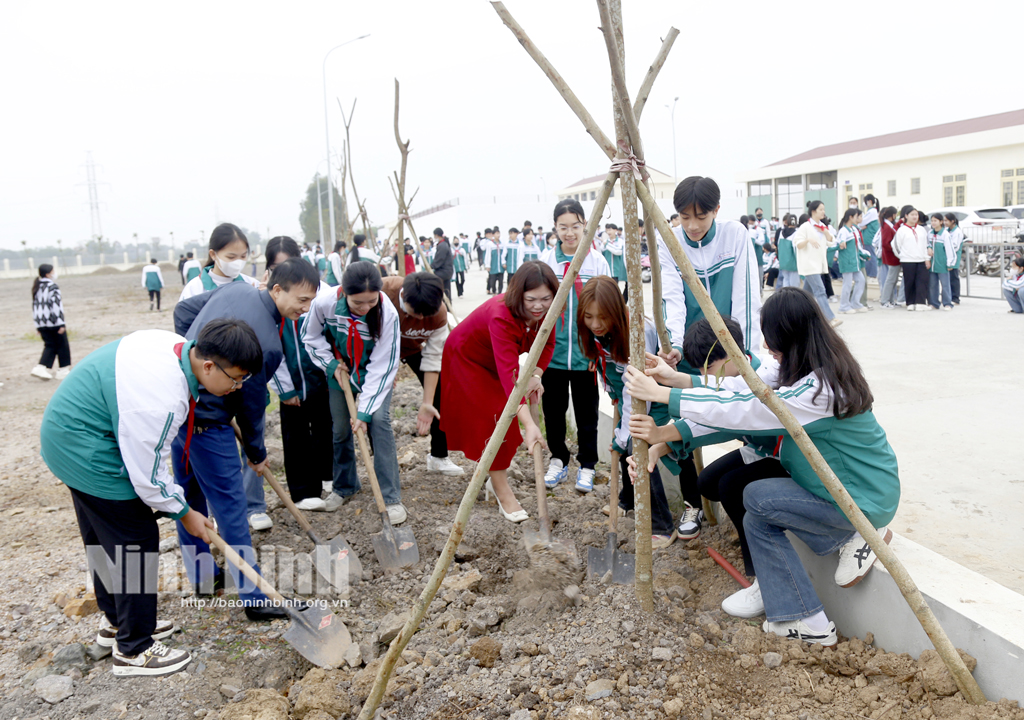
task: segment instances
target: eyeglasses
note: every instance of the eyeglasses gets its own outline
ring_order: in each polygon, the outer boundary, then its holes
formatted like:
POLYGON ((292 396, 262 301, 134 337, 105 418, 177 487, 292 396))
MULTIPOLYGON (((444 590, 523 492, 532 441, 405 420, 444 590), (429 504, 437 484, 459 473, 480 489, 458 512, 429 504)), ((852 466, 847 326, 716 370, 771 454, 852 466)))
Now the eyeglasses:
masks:
POLYGON ((215 360, 214 363, 222 373, 232 381, 232 389, 239 389, 247 380, 251 378, 251 374, 246 374, 242 379, 237 379, 232 376, 221 366, 215 360))

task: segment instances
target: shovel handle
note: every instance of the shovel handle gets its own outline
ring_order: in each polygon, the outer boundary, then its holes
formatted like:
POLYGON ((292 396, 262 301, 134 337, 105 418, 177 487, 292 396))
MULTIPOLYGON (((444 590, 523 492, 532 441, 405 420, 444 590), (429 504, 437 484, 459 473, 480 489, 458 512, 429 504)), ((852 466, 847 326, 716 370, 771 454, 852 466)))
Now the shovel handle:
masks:
POLYGON ((305 532, 312 538, 315 544, 321 544, 316 537, 311 525, 304 515, 297 507, 288 493, 286 493, 269 468, 264 470, 262 477, 267 481, 305 532))
MULTIPOLYGON (((356 434, 359 447, 371 484, 374 496, 379 513, 386 514, 387 510, 382 495, 371 458, 367 441, 364 432, 360 429, 356 434)), ((341 385, 346 398, 351 420, 357 419, 357 408, 349 380, 349 373, 342 366, 341 370, 342 380, 341 385)))
MULTIPOLYGON (((617 532, 619 481, 620 483, 620 454, 613 450, 611 454, 610 488, 609 503, 609 524, 610 532, 614 534, 617 532)), ((614 429, 618 427, 621 417, 618 404, 614 406, 613 434, 614 429)))
MULTIPOLYGON (((542 541, 546 543, 550 541, 550 521, 547 508, 546 489, 544 482, 543 454, 541 444, 536 442, 531 450, 534 462, 535 484, 537 496, 540 534, 542 541)), ((530 405, 530 413, 535 424, 540 427, 539 410, 539 403, 535 402, 530 405)))
POLYGON ((280 604, 285 605, 287 601, 271 585, 244 560, 240 557, 238 553, 220 537, 218 533, 211 528, 207 528, 207 532, 213 544, 223 552, 228 561, 259 588, 268 597, 280 604))

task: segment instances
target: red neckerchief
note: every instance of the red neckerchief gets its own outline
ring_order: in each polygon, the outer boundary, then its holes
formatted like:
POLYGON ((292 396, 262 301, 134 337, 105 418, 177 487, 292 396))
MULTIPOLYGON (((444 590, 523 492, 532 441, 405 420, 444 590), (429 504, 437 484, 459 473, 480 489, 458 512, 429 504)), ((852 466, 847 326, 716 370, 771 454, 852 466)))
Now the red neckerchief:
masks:
MULTIPOLYGON (((186 474, 189 470, 189 453, 190 445, 194 430, 194 420, 196 401, 190 394, 189 399, 189 407, 187 419, 187 430, 183 453, 183 458, 186 474)), ((182 358, 182 350, 185 343, 179 343, 174 346, 174 352, 180 361, 182 358)))
POLYGON ((811 220, 811 223, 814 228, 823 233, 826 231, 826 226, 815 221, 811 220))
POLYGON ((352 368, 352 374, 355 378, 357 385, 360 381, 360 363, 362 358, 364 343, 358 330, 357 321, 349 316, 348 320, 349 324, 347 343, 347 350, 352 368))

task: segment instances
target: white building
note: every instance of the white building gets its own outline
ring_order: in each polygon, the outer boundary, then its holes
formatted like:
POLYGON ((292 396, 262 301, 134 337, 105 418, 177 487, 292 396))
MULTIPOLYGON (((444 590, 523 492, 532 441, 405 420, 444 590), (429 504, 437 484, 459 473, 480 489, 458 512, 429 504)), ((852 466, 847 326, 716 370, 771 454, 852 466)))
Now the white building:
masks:
POLYGON ((784 213, 802 214, 809 200, 820 199, 825 203, 829 217, 836 219, 851 197, 876 196, 881 206, 911 204, 926 211, 949 206, 1005 206, 1024 203, 1024 109, 988 116, 819 147, 756 170, 743 173, 737 178, 747 185, 747 213, 761 206, 767 216, 781 217, 784 213))

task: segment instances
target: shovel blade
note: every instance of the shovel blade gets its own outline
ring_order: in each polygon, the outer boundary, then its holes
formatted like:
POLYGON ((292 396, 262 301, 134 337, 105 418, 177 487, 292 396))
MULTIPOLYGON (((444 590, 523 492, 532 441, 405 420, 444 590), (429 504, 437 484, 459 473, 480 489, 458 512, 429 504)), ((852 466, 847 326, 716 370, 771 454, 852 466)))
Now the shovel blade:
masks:
POLYGON ((609 533, 605 548, 588 548, 588 557, 587 578, 600 582, 610 582, 627 585, 635 583, 635 556, 617 550, 618 541, 616 533, 609 533))
POLYGON ((316 545, 314 552, 314 564, 318 573, 340 593, 360 581, 362 577, 362 566, 358 556, 345 540, 339 536, 331 540, 329 545, 316 545))
POLYGON ((390 570, 408 569, 419 562, 418 548, 412 530, 407 528, 395 528, 385 519, 384 526, 381 532, 370 536, 378 560, 385 569, 390 570))
POLYGON ((320 667, 329 669, 340 667, 344 661, 344 657, 352 642, 349 632, 343 622, 325 605, 315 604, 294 614, 290 627, 282 636, 285 641, 310 662, 320 667))

